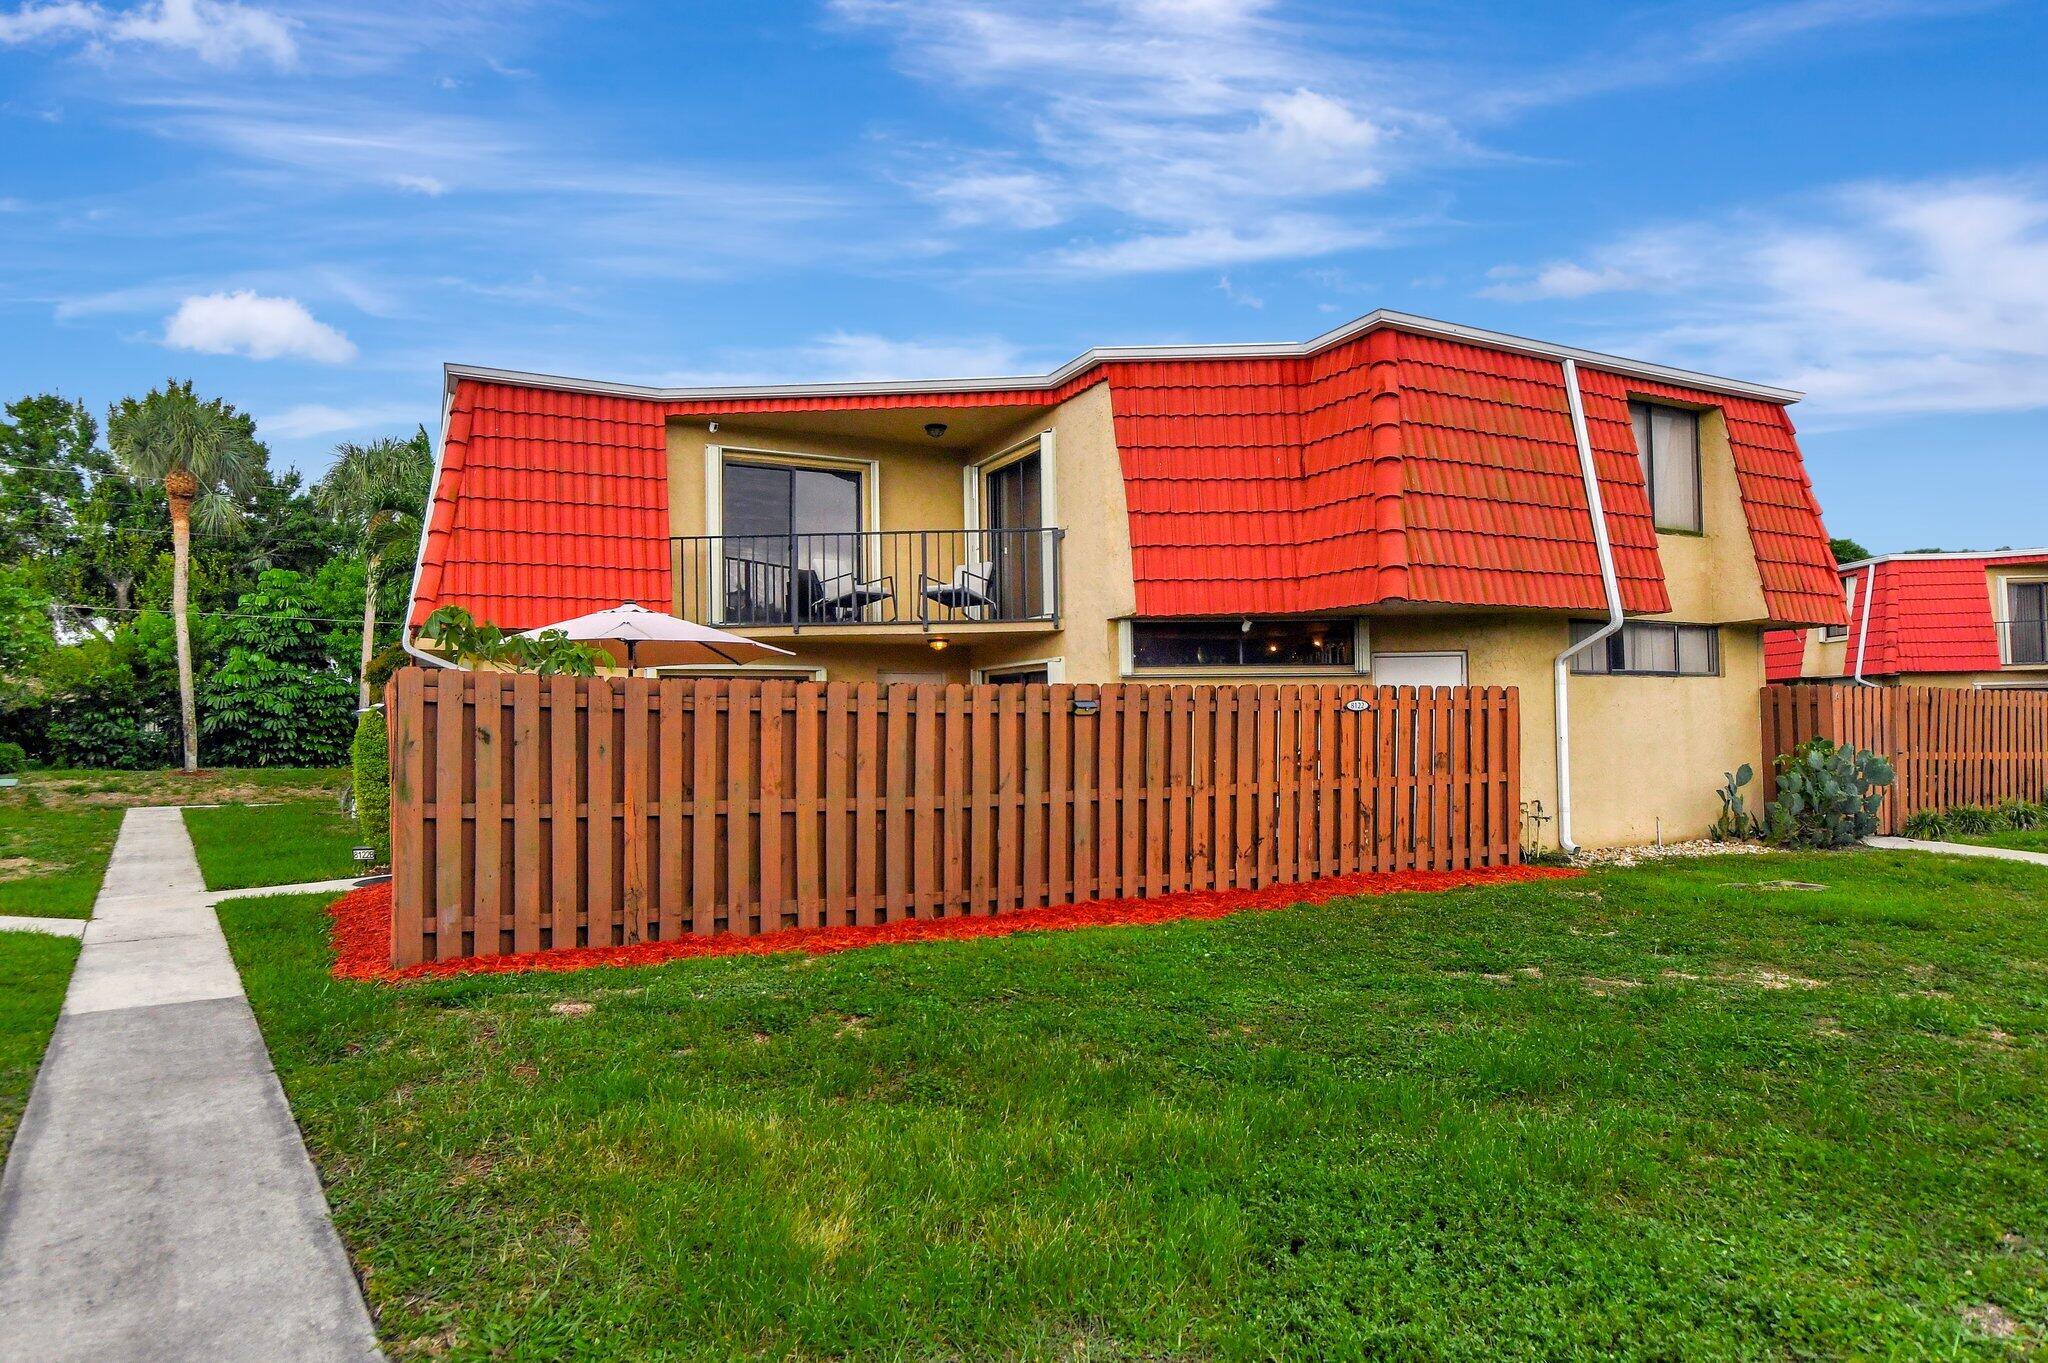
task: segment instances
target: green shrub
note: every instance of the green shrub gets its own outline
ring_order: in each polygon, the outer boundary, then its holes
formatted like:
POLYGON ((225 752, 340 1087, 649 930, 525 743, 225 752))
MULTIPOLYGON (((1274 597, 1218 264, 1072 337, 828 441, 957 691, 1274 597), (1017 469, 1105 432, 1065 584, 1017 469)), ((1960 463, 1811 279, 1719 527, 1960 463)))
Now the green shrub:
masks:
POLYGON ((388 865, 390 858, 390 804, 387 725, 382 710, 372 709, 361 714, 352 745, 352 775, 356 817, 362 841, 375 849, 378 863, 388 865))
POLYGON ((1957 806, 1947 811, 1947 823, 1953 833, 1964 835, 1983 835, 2003 830, 2003 822, 1996 811, 1977 806, 1957 806))
POLYGON ((0 741, 0 775, 16 775, 26 767, 26 753, 22 745, 9 741, 0 741))
POLYGON ((1997 812, 2011 830, 2032 831, 2048 825, 2048 807, 2032 802, 2012 800, 1998 806, 1997 812))
POLYGON ((1894 781, 1892 764, 1877 754, 1853 748, 1838 748, 1831 740, 1816 737, 1776 760, 1778 798, 1766 808, 1762 832, 1770 842, 1786 846, 1828 848, 1852 845, 1875 832, 1884 789, 1894 781))
POLYGON ((1908 838, 1929 841, 1946 841, 1953 832, 1945 812, 1928 809, 1922 809, 1909 816, 1902 826, 1902 835, 1908 838))

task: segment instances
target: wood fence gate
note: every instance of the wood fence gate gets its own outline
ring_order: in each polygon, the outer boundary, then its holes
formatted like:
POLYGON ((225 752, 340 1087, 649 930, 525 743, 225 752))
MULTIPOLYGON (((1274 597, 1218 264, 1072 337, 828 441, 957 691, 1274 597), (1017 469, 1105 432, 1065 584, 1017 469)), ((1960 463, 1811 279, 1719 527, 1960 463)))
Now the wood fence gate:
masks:
POLYGON ((965 686, 574 678, 402 669, 386 691, 391 744, 394 887, 393 963, 731 933, 1012 911, 1096 899, 1254 887, 1353 872, 1498 866, 1519 861, 1519 699, 1512 688, 1375 689, 1356 686, 965 686))
POLYGON ((1880 833, 1895 834, 1915 812, 1967 805, 1993 805, 2010 799, 2041 800, 2048 794, 2048 693, 1909 686, 1880 688, 1830 683, 1763 687, 1764 801, 1775 798, 1775 779, 1769 760, 1816 736, 1877 752, 1894 762, 1898 775, 1880 813, 1880 833))

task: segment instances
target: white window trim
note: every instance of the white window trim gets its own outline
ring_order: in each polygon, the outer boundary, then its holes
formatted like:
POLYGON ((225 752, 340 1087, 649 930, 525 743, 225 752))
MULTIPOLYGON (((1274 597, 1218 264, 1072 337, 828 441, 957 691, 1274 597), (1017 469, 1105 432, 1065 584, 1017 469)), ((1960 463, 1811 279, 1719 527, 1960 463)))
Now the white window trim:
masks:
POLYGON ((1000 674, 1011 672, 1045 669, 1049 685, 1065 682, 1063 657, 1050 657, 1012 662, 973 669, 971 675, 974 684, 987 684, 1000 674))
POLYGON ((1470 676, 1469 653, 1465 650, 1395 650, 1381 652, 1376 658, 1455 658, 1459 660, 1460 675, 1465 679, 1460 685, 1471 686, 1470 676))
MULTIPOLYGON (((1354 660, 1351 666, 1292 667, 1139 668, 1135 665, 1133 625, 1179 617, 1148 617, 1141 621, 1126 618, 1117 620, 1118 661, 1119 675, 1128 678, 1233 678, 1331 678, 1367 675, 1370 671, 1371 656, 1369 619, 1361 616, 1354 620, 1354 660)), ((1288 618, 1275 616, 1189 617, 1190 620, 1227 618, 1231 620, 1288 618)))
POLYGON ((2011 574, 1993 574, 1998 585, 1994 603, 1994 620, 2004 620, 2006 628, 1998 631, 2001 667, 2011 667, 2031 671, 2044 665, 2033 663, 2014 663, 2011 654, 2011 624, 2014 618, 2012 588, 2016 586, 2048 583, 2048 575, 2015 573, 2011 574))
MULTIPOLYGON (((723 537, 723 470, 727 456, 738 456, 741 462, 777 462, 837 466, 860 474, 865 503, 864 527, 868 530, 881 529, 880 460, 796 450, 709 443, 704 448, 705 499, 703 520, 705 536, 723 537)), ((712 552, 706 566, 705 579, 714 610, 725 600, 722 553, 712 552)), ((869 561, 863 569, 870 574, 877 572, 876 557, 880 552, 880 541, 869 540, 869 561)))
POLYGON ((963 468, 963 525, 969 530, 983 530, 981 487, 982 479, 987 473, 1035 452, 1040 456, 1041 520, 1046 527, 1058 527, 1057 463, 1055 430, 1048 429, 1024 438, 991 454, 971 462, 963 468))

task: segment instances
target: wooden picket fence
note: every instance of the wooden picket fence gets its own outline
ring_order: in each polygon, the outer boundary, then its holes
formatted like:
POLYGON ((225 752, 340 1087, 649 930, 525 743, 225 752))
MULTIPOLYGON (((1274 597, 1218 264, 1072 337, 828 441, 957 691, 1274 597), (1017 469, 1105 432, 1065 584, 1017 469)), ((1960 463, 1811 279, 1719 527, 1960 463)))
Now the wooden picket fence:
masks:
POLYGON ((2048 796, 2048 693, 1911 686, 1874 688, 1847 684, 1766 685, 1762 694, 1763 749, 1768 767, 1762 778, 1764 801, 1775 798, 1775 780, 1768 761, 1816 735, 1877 752, 1893 761, 1898 775, 1880 816, 1880 832, 1894 835, 1915 812, 1967 805, 1994 805, 2013 798, 2036 801, 2048 796))
POLYGON ((393 963, 783 929, 1001 913, 1038 906, 1172 892, 1244 889, 1353 872, 1508 865, 1520 859, 1518 695, 1510 688, 1375 689, 1356 686, 964 686, 574 678, 402 669, 386 691, 391 744, 394 886, 393 963))

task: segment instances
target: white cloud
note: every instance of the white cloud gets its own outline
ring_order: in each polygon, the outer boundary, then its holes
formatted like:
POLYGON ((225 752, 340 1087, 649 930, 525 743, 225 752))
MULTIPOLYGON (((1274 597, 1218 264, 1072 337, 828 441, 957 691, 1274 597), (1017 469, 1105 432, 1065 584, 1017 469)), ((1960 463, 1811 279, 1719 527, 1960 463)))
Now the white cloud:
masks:
POLYGON ((1510 298, 1556 299, 1627 293, 1658 299, 1679 321, 1629 340, 1634 348, 1683 357, 1708 369, 1756 376, 1806 390, 1818 415, 1835 424, 1895 413, 2020 411, 2048 407, 2048 186, 2036 180, 1970 180, 1850 185, 1794 209, 1651 230, 1612 243, 1584 258, 1507 271, 1487 292, 1510 298))
POLYGON ((262 296, 246 289, 233 292, 187 297, 166 321, 162 343, 172 348, 216 354, 239 354, 253 359, 302 358, 328 363, 345 363, 356 358, 357 348, 344 334, 317 319, 295 298, 262 296))
POLYGON ((318 403, 298 405, 262 419, 259 424, 262 435, 282 439, 310 438, 323 435, 362 431, 379 427, 419 424, 424 418, 418 407, 399 404, 368 405, 344 409, 318 403))
POLYGON ((1313 255, 1358 245, 1373 235, 1339 223, 1326 207, 1380 186, 1396 168, 1457 147, 1448 126, 1397 101, 1390 73, 1340 55, 1325 38, 1281 20, 1270 0, 1118 0, 1052 9, 1023 0, 837 0, 835 10, 850 22, 883 30, 896 42, 901 66, 921 78, 954 86, 1000 126, 993 145, 954 149, 951 156, 916 147, 919 176, 907 178, 955 224, 1110 229, 1053 249, 1046 264, 1097 272, 1194 269, 1287 255, 1313 255))
POLYGON ((1141 235, 1109 243, 1080 243, 1056 251, 1050 261, 1060 267, 1078 272, 1135 273, 1187 270, 1208 266, 1316 256, 1374 244, 1382 238, 1376 230, 1313 215, 1289 215, 1242 227, 1222 225, 1196 227, 1182 232, 1141 235))
POLYGON ((912 339, 891 338, 872 333, 835 331, 785 350, 732 349, 722 354, 718 368, 676 370, 659 375, 652 382, 673 386, 720 386, 780 383, 900 380, 1009 376, 1031 368, 1019 348, 1002 338, 990 336, 912 339))
POLYGON ((1241 306, 1256 309, 1261 309, 1265 306, 1263 297, 1253 294, 1234 284, 1227 274, 1218 279, 1217 288, 1228 300, 1241 306))
POLYGON ((247 57, 262 57, 278 68, 289 68, 297 62, 298 50, 290 22, 271 12, 226 0, 162 0, 119 11, 73 0, 29 5, 0 15, 0 44, 16 44, 76 37, 97 44, 131 44, 192 54, 211 66, 233 67, 247 57))

